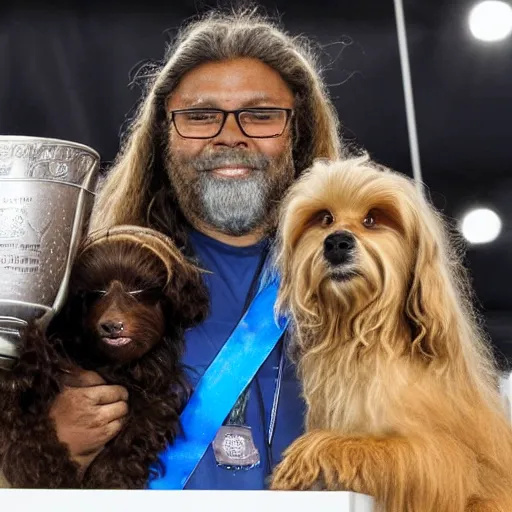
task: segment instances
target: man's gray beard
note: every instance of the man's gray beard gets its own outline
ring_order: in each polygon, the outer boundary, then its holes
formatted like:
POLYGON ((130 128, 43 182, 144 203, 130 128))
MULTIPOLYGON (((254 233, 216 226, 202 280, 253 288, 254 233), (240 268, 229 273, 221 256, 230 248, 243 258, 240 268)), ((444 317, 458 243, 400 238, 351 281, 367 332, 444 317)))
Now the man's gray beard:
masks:
POLYGON ((197 184, 197 195, 200 200, 202 207, 203 220, 208 224, 227 234, 234 236, 240 236, 248 233, 262 225, 269 210, 268 200, 269 190, 269 184, 263 170, 254 170, 249 177, 238 179, 220 178, 209 172, 201 172, 197 184))
POLYGON ((223 150, 210 151, 190 159, 181 160, 169 152, 167 158, 167 168, 170 181, 175 190, 182 211, 194 224, 194 218, 219 231, 232 236, 241 236, 249 233, 257 228, 266 228, 274 222, 275 208, 294 178, 294 167, 291 150, 285 150, 280 157, 272 159, 262 154, 250 153, 246 150, 232 148, 223 150), (214 174, 213 169, 229 166, 246 167, 251 169, 248 176, 240 178, 225 178, 214 174))

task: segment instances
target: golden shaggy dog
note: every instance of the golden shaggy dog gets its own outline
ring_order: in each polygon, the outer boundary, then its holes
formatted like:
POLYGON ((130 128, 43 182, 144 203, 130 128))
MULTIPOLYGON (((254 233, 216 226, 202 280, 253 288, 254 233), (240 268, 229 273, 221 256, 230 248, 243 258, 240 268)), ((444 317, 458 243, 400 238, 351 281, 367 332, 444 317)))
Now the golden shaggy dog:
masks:
POLYGON ((338 162, 317 162, 291 189, 284 203, 278 237, 277 264, 283 280, 277 307, 291 317, 299 371, 308 408, 307 433, 291 446, 273 475, 272 489, 346 489, 374 496, 380 508, 390 512, 512 512, 512 431, 502 411, 495 368, 472 307, 470 289, 462 266, 447 235, 442 220, 408 178, 380 167, 365 156, 338 162))

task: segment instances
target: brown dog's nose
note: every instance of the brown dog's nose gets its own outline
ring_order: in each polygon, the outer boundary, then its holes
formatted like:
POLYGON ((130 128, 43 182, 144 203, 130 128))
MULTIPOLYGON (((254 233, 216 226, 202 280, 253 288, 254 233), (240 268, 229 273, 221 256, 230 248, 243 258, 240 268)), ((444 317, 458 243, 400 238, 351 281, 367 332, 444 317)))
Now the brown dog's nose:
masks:
POLYGON ((102 331, 102 333, 106 335, 107 336, 117 336, 123 331, 124 327, 122 322, 117 322, 111 321, 113 322, 107 322, 101 323, 100 327, 102 331))
POLYGON ((355 246, 355 239, 353 234, 347 231, 338 231, 328 236, 324 241, 324 255, 327 260, 330 263, 334 265, 338 265, 349 262, 352 257, 352 251, 355 246))

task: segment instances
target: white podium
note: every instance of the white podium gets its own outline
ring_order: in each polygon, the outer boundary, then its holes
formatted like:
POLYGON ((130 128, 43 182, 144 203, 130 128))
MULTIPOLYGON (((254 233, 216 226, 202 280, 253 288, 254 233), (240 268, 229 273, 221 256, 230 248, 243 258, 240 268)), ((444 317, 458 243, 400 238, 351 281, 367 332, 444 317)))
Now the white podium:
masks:
POLYGON ((501 375, 500 382, 500 390, 505 406, 508 416, 512 423, 512 373, 505 373, 501 375))
POLYGON ((284 492, 274 491, 110 491, 36 490, 0 489, 1 509, 21 512, 38 510, 52 512, 119 512, 190 512, 194 511, 217 512, 239 511, 244 512, 267 512, 274 511, 285 512, 306 510, 316 512, 373 512, 373 500, 365 495, 349 492, 311 491, 307 492, 289 491, 284 492))

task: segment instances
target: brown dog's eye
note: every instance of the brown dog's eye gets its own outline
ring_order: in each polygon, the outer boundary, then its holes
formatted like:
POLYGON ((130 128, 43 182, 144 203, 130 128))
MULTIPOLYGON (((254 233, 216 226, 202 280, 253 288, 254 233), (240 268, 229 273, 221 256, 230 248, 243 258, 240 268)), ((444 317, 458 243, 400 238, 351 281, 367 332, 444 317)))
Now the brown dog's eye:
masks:
POLYGON ((106 295, 107 292, 103 290, 91 290, 87 291, 84 291, 80 293, 80 295, 85 302, 89 304, 91 304, 106 295))
POLYGON ((139 301, 156 302, 163 297, 163 290, 159 287, 150 287, 152 288, 147 288, 128 292, 131 296, 135 298, 139 301))
POLYGON ((375 212, 370 211, 366 216, 363 221, 363 225, 367 228, 372 228, 375 226, 376 222, 376 215, 373 213, 375 212))
POLYGON ((329 211, 325 210, 318 214, 318 218, 321 225, 325 227, 330 226, 334 221, 334 217, 329 211))

